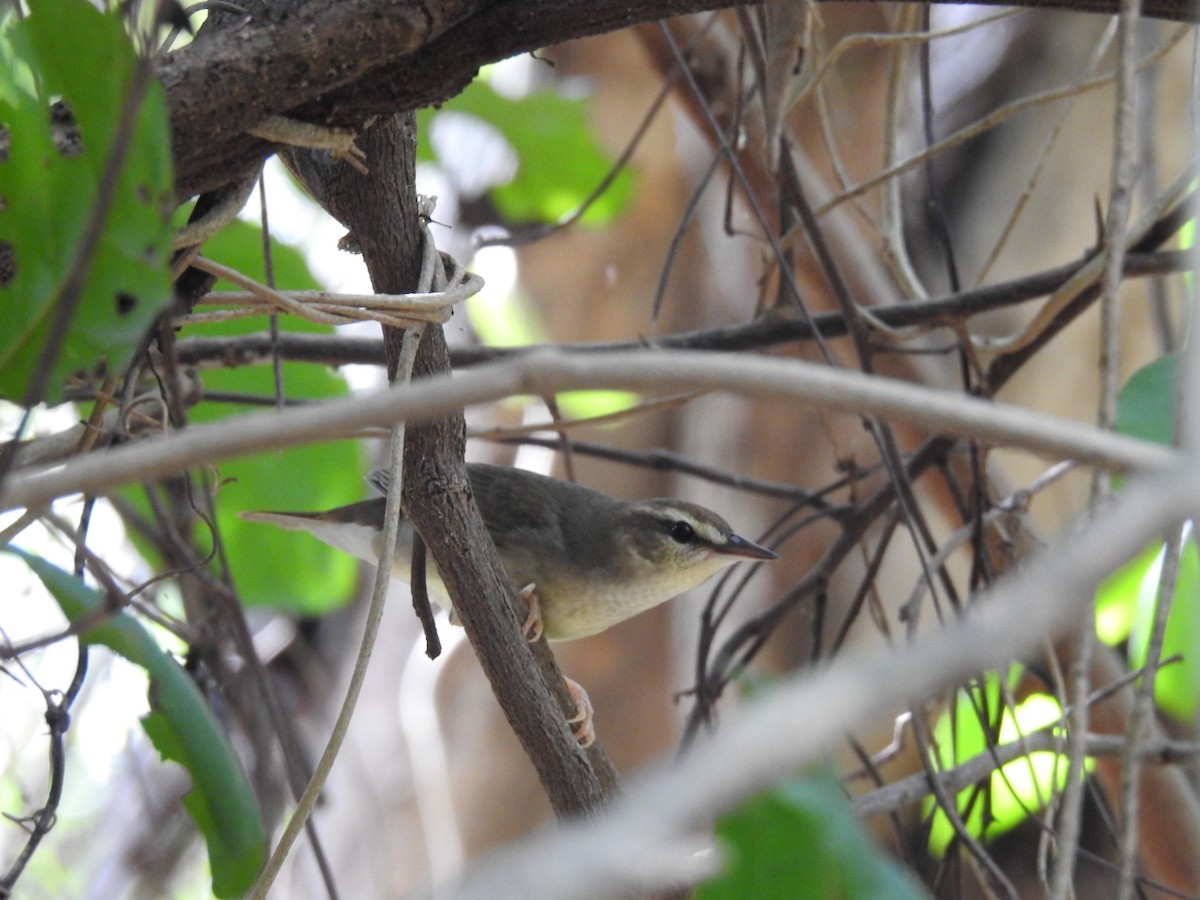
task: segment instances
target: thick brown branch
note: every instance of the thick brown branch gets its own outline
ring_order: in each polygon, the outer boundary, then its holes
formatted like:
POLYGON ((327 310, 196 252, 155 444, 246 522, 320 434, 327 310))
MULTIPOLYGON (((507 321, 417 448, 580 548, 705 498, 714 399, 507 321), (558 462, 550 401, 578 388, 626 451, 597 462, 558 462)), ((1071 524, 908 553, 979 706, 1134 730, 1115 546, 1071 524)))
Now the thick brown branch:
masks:
MULTIPOLYGON (((530 758, 557 814, 580 815, 597 810, 616 781, 615 772, 597 746, 585 754, 572 736, 564 715, 575 712, 559 671, 544 641, 530 649, 520 632, 516 595, 470 496, 463 455, 465 426, 460 412, 410 427, 405 444, 404 509, 438 565, 470 640, 505 715, 530 758)), ((415 126, 410 115, 387 118, 366 132, 364 148, 380 163, 365 177, 343 165, 323 165, 319 155, 294 155, 290 163, 325 201, 330 213, 350 226, 358 238, 375 289, 393 293, 416 290, 421 253, 414 178, 415 126)), ((440 326, 430 326, 418 350, 413 377, 449 373, 449 358, 440 326)), ((398 335, 386 332, 385 342, 398 335)))
MULTIPOLYGON (((650 0, 635 5, 617 0, 514 0, 490 3, 449 0, 421 4, 407 0, 315 0, 276 20, 261 14, 192 43, 158 62, 158 73, 166 88, 172 117, 178 194, 185 197, 221 186, 272 152, 272 145, 245 132, 269 115, 285 113, 307 121, 360 128, 370 117, 434 105, 459 93, 484 64, 572 39, 609 31, 652 20, 731 5, 730 0, 650 0)), ((1117 0, 1027 0, 1020 6, 1106 13, 1115 13, 1117 0)), ((1145 0, 1143 15, 1173 20, 1195 20, 1196 7, 1181 0, 1145 0)))
MULTIPOLYGON (((558 816, 597 812, 616 783, 615 771, 595 744, 586 753, 577 746, 565 719, 576 710, 545 640, 532 645, 533 655, 517 625, 522 615, 513 585, 500 563, 483 522, 470 499, 466 470, 462 459, 463 419, 458 415, 411 429, 406 446, 405 473, 405 506, 416 530, 424 536, 438 561, 445 582, 482 667, 511 727, 531 760, 558 816)), ((440 328, 432 328, 423 341, 415 374, 427 375, 448 370, 449 361, 440 328)))

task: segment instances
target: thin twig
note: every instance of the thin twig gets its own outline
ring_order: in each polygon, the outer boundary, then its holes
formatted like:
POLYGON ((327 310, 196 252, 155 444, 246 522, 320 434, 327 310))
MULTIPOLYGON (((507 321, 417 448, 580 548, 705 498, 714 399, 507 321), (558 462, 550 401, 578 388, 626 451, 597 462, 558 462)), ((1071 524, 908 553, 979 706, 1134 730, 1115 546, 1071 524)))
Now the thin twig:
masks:
MULTIPOLYGON (((1136 163, 1138 28, 1141 0, 1121 0, 1117 34, 1119 57, 1116 84, 1116 121, 1108 215, 1106 219, 1100 306, 1101 329, 1099 427, 1115 429, 1120 373, 1120 332, 1119 297, 1122 258, 1127 249, 1127 239, 1136 163)), ((1068 770, 1059 817, 1056 858, 1053 865, 1050 896, 1054 900, 1066 900, 1074 894, 1074 866, 1082 827, 1084 788, 1084 745, 1089 719, 1085 697, 1090 687, 1088 669, 1095 639, 1095 611, 1090 606, 1081 618, 1073 641, 1070 690, 1073 708, 1067 738, 1068 770)), ((1093 483, 1092 508, 1094 512, 1107 503, 1113 486, 1108 474, 1096 473, 1093 483)), ((1137 822, 1123 811, 1121 829, 1135 834, 1122 834, 1117 841, 1123 849, 1136 841, 1137 822)))
MULTIPOLYGON (((1059 289, 1092 262, 1091 253, 1081 262, 1069 263, 1016 279, 919 302, 861 308, 871 326, 889 329, 932 329, 951 326, 961 319, 1030 302, 1059 289)), ((655 338, 651 344, 654 348, 735 351, 766 348, 791 342, 812 340, 816 332, 829 339, 846 334, 846 324, 840 312, 813 315, 812 322, 765 317, 744 325, 671 334, 655 338)), ((284 332, 280 337, 280 351, 287 359, 333 366, 353 364, 384 365, 384 355, 381 340, 284 332)), ((251 365, 270 360, 272 348, 266 332, 230 338, 189 338, 178 342, 180 363, 202 367, 251 365)), ((590 353, 645 348, 645 340, 512 347, 457 347, 451 355, 456 369, 554 348, 566 352, 590 353)), ((1185 251, 1131 252, 1125 259, 1125 277, 1167 274, 1191 269, 1191 255, 1185 251)), ((1175 215, 1176 206, 1168 217, 1181 223, 1187 218, 1175 215)), ((1099 274, 1094 272, 1082 284, 1094 283, 1099 274)), ((292 296, 303 298, 303 292, 290 292, 292 296)))
MULTIPOLYGON (((929 158, 941 153, 999 125, 1021 112, 1052 102, 1101 88, 1112 82, 1117 73, 1111 72, 1081 83, 1044 91, 1000 106, 987 115, 956 131, 936 144, 886 168, 828 201, 815 211, 820 219, 837 206, 913 169, 929 158)), ((1138 69, 1157 64, 1177 44, 1194 32, 1190 26, 1180 26, 1161 44, 1139 62, 1138 69)))
POLYGON ((1176 598, 1176 586, 1184 540, 1179 530, 1174 530, 1166 544, 1141 679, 1135 690, 1126 737, 1126 746, 1122 755, 1121 778, 1120 828, 1118 832, 1119 872, 1116 900, 1131 900, 1135 888, 1138 859, 1140 797, 1142 768, 1146 746, 1152 739, 1152 723, 1155 712, 1155 687, 1162 662, 1162 652, 1167 620, 1176 598))
MULTIPOLYGON (((66 769, 65 736, 71 722, 70 710, 82 687, 88 667, 88 648, 80 642, 78 647, 76 667, 71 683, 65 692, 48 691, 38 686, 46 706, 45 716, 49 741, 49 784, 46 801, 42 807, 18 822, 29 825, 26 842, 18 856, 0 879, 0 898, 9 898, 16 883, 42 840, 55 825, 65 783, 66 769)), ((25 669, 25 673, 36 686, 32 673, 25 669)))
MULTIPOLYGON (((401 494, 403 487, 403 454, 406 423, 400 420, 393 428, 391 440, 390 481, 375 576, 362 637, 349 683, 329 738, 307 786, 250 895, 255 900, 265 898, 291 848, 314 808, 347 734, 375 645, 383 613, 401 519, 401 494)), ((423 327, 406 330, 398 379, 404 383, 409 379, 423 327)))
MULTIPOLYGON (((975 278, 975 284, 981 284, 985 280, 999 257, 1033 193, 1051 153, 1071 112, 1075 109, 1077 97, 1071 97, 1059 103, 1054 121, 1050 123, 1042 143, 1035 155, 1032 169, 1024 182, 1022 191, 1013 204, 1012 210, 1005 219, 999 235, 993 243, 988 255, 975 278)), ((1108 50, 1115 32, 1116 24, 1114 19, 1106 29, 1104 35, 1097 41, 1085 72, 1089 76, 1097 69, 1108 50)), ((1155 67, 1147 67, 1146 72, 1156 71, 1155 67)))
MULTIPOLYGON (((1003 766, 1034 753, 1057 751, 1060 744, 1053 730, 1062 726, 1055 724, 1023 735, 1022 739, 988 749, 937 775, 948 792, 955 793, 982 780, 1003 766)), ((931 794, 927 775, 923 773, 917 773, 858 796, 852 802, 853 813, 861 819, 896 811, 922 801, 931 794)), ((1200 756, 1200 743, 1157 738, 1138 745, 1138 758, 1162 764, 1187 763, 1200 756)), ((1087 734, 1085 744, 1088 757, 1126 755, 1131 743, 1127 737, 1116 735, 1087 734)))

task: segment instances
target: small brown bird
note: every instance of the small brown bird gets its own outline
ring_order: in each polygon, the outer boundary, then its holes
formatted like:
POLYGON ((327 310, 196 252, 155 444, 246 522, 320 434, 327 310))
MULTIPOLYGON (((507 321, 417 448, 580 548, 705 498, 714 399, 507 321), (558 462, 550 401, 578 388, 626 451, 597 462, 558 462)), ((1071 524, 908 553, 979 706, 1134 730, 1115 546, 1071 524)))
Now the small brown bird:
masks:
MULTIPOLYGON (((743 560, 772 560, 778 556, 772 551, 737 535, 721 516, 697 504, 673 500, 624 501, 578 485, 522 470, 470 463, 467 468, 478 508, 510 578, 522 591, 531 611, 524 628, 532 641, 543 633, 551 642, 590 636, 700 584, 727 565, 743 560)), ((369 562, 377 561, 386 500, 380 497, 322 512, 246 512, 242 518, 308 532, 326 543, 369 562)), ((407 579, 411 564, 412 528, 402 522, 393 569, 407 579)), ((441 575, 430 570, 427 582, 431 598, 454 615, 441 575)), ((376 471, 368 479, 386 494, 388 472, 376 471)), ((582 713, 587 695, 579 699, 582 713)))

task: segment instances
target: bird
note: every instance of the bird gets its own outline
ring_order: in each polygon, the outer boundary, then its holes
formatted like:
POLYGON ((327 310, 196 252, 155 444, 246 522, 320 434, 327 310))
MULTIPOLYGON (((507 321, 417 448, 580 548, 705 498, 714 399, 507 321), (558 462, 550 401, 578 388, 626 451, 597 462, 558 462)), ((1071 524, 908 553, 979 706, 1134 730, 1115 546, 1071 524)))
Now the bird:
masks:
MULTIPOLYGON (((725 518, 698 504, 672 499, 622 500, 578 484, 524 470, 471 462, 466 466, 475 501, 501 561, 530 611, 522 627, 529 640, 569 641, 593 635, 699 585, 726 566, 745 560, 766 561, 778 558, 775 552, 736 534, 725 518)), ((372 563, 377 562, 387 497, 378 497, 320 512, 247 511, 240 515, 244 519, 309 533, 333 547, 372 563)), ((408 522, 401 522, 393 571, 407 579, 411 565, 413 531, 408 522)), ((436 566, 427 574, 428 595, 456 620, 452 604, 436 566)), ((568 679, 568 686, 582 713, 591 707, 582 688, 568 679)), ((376 469, 367 480, 386 495, 389 472, 376 469)))

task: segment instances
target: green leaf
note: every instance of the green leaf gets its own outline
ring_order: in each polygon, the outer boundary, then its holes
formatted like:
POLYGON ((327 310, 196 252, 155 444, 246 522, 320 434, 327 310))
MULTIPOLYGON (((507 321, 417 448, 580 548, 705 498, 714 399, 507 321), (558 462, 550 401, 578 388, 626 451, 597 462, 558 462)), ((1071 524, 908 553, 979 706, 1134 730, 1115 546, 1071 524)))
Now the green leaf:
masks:
MULTIPOLYGON (((1173 598, 1163 635, 1162 658, 1180 654, 1183 659, 1159 670, 1155 678, 1155 700, 1161 710, 1184 722, 1192 721, 1200 709, 1200 566, 1200 552, 1192 535, 1182 547, 1173 598)), ((1163 546, 1159 545, 1154 564, 1148 568, 1137 595, 1135 614, 1129 637, 1128 654, 1131 667, 1139 667, 1145 664, 1154 618, 1156 605, 1159 601, 1163 546)))
POLYGON ((1121 433, 1166 445, 1173 445, 1175 433, 1175 404, 1179 357, 1174 354, 1163 357, 1144 366, 1132 375, 1121 389, 1118 399, 1118 415, 1116 428, 1121 433))
POLYGON ((1148 577, 1157 572, 1163 548, 1162 542, 1156 542, 1101 583, 1096 592, 1096 631, 1101 640, 1113 647, 1123 643, 1130 635, 1139 604, 1139 595, 1148 577))
POLYGON ((727 872, 698 887, 696 900, 822 900, 829 898, 900 900, 925 896, 919 887, 879 849, 854 818, 837 780, 826 772, 791 781, 776 789, 751 799, 722 819, 715 830, 730 858, 727 872))
MULTIPOLYGON (((237 513, 249 509, 319 510, 359 500, 365 493, 363 453, 357 442, 340 441, 305 445, 276 452, 223 461, 218 470, 223 484, 217 496, 217 522, 231 570, 237 574, 239 592, 249 606, 264 605, 308 615, 319 615, 346 604, 351 599, 357 564, 352 558, 310 537, 240 520, 237 513)), ((206 256, 263 281, 261 228, 238 220, 205 244, 206 256)), ((325 399, 349 393, 343 377, 322 367, 301 363, 285 363, 282 368, 285 395, 292 399, 325 399)), ((274 377, 270 365, 205 371, 202 376, 206 392, 229 392, 267 396, 274 394, 274 377)), ((298 250, 273 241, 272 256, 277 284, 292 289, 319 288, 298 250)), ((261 317, 190 326, 181 336, 228 337, 263 331, 267 325, 261 317)), ((261 408, 206 400, 191 411, 192 422, 225 421, 261 408)), ((313 333, 332 333, 332 328, 285 315, 279 318, 280 330, 313 333)), ((146 515, 150 510, 140 489, 129 489, 122 494, 146 515)), ((155 561, 157 554, 150 544, 134 537, 140 552, 155 561)), ((202 524, 196 540, 204 547, 207 543, 207 527, 202 524)), ((219 283, 214 287, 227 290, 232 286, 219 283)))
MULTIPOLYGON (((566 98, 553 91, 540 91, 519 99, 510 99, 496 92, 485 80, 476 79, 460 94, 441 106, 441 110, 475 116, 497 129, 519 157, 517 173, 509 183, 491 189, 488 194, 504 217, 513 222, 555 222, 575 211, 600 184, 614 163, 596 143, 586 117, 585 101, 566 98)), ((627 168, 621 171, 603 195, 590 206, 580 222, 597 226, 611 220, 625 208, 632 194, 633 176, 627 168)), ((431 161, 434 157, 427 138, 432 121, 439 111, 426 110, 418 114, 419 158, 431 161)))
MULTIPOLYGON (((989 840, 1009 831, 1025 821, 1030 812, 1043 809, 1051 797, 1065 785, 1068 767, 1067 757, 1048 751, 1039 751, 1011 762, 992 773, 985 794, 973 787, 959 791, 957 803, 969 833, 976 838, 989 840)), ((984 710, 992 720, 1002 699, 998 675, 991 671, 985 675, 983 687, 958 692, 953 718, 950 712, 943 713, 934 727, 935 765, 945 770, 985 751, 989 744, 980 714, 984 710)), ((1061 718, 1061 708, 1054 697, 1044 694, 1032 694, 1014 708, 1006 707, 1002 712, 996 744, 1010 743, 1061 718)), ((943 856, 954 837, 953 825, 930 796, 924 803, 925 815, 933 814, 928 845, 934 855, 943 856)), ((1010 685, 1019 678, 1020 669, 1014 665, 1009 674, 1010 685)), ((1089 758, 1084 765, 1089 771, 1093 764, 1089 758)))
MULTIPOLYGON (((116 136, 121 110, 137 60, 118 13, 101 13, 85 0, 31 0, 27 18, 6 17, 0 24, 0 122, 11 136, 7 156, 0 166, 0 244, 10 245, 15 259, 15 277, 0 290, 5 326, 0 332, 0 397, 22 400, 56 314, 56 301, 78 252, 116 136), (78 125, 82 148, 78 155, 64 156, 51 141, 50 106, 59 97, 68 105, 78 125)), ((45 400, 59 401, 66 378, 80 370, 90 371, 103 362, 111 372, 125 364, 137 340, 171 298, 167 266, 170 236, 169 214, 173 204, 168 120, 162 87, 151 79, 139 110, 134 132, 74 317, 51 375, 45 400)))
MULTIPOLYGON (((1200 553, 1193 536, 1189 536, 1181 555, 1176 590, 1163 638, 1163 657, 1181 653, 1183 660, 1156 673, 1155 695, 1158 708, 1182 720, 1191 721, 1200 709, 1200 553)), ((1159 541, 1107 582, 1097 593, 1098 630, 1104 640, 1115 644, 1128 637, 1130 664, 1136 667, 1145 662, 1160 581, 1163 546, 1159 541)), ((1168 445, 1174 442, 1179 355, 1167 355, 1139 369, 1123 386, 1119 398, 1117 430, 1123 433, 1168 445)), ((1185 235, 1185 245, 1190 245, 1193 235, 1185 235)))
MULTIPOLYGON (((1162 658, 1181 654, 1182 660, 1162 669, 1155 675, 1155 698, 1160 709, 1183 721, 1191 721, 1200 710, 1200 554, 1193 535, 1189 535, 1182 549, 1174 594, 1163 637, 1162 658)), ((1145 663, 1158 599, 1165 545, 1157 541, 1103 583, 1097 592, 1097 633, 1106 643, 1117 645, 1127 641, 1130 666, 1137 668, 1145 663)))
MULTIPOLYGON (((266 832, 249 787, 225 735, 190 678, 174 660, 164 652, 136 619, 123 612, 106 617, 79 635, 84 644, 103 645, 145 670, 149 676, 151 713, 142 719, 144 729, 164 759, 182 764, 192 779, 192 789, 183 802, 206 840, 213 879, 213 893, 219 897, 238 897, 250 888, 266 861, 266 832)), ((103 613, 106 607, 105 598, 78 579, 39 558, 15 548, 5 548, 23 559, 43 582, 70 621, 75 622, 103 613)))

